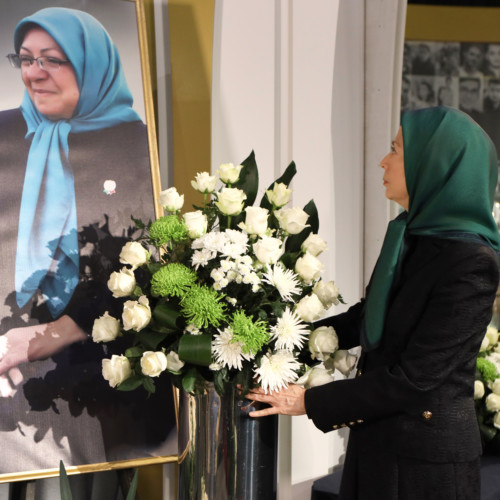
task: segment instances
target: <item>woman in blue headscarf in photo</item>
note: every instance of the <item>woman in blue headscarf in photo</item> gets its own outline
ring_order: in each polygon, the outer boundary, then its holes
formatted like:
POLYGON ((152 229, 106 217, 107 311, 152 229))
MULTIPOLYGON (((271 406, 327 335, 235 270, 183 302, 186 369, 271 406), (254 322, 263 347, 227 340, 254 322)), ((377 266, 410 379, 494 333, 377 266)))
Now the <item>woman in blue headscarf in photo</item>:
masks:
MULTIPOLYGON (((26 89, 20 108, 0 112, 0 206, 4 220, 0 242, 0 258, 4 269, 0 283, 0 438, 4 446, 17 451, 18 463, 6 454, 0 461, 0 473, 55 467, 61 458, 66 465, 107 461, 117 457, 102 443, 93 442, 85 436, 101 434, 102 419, 95 418, 96 409, 85 413, 86 397, 91 404, 99 399, 95 392, 73 394, 79 377, 87 377, 96 389, 98 384, 92 377, 102 378, 100 371, 101 347, 86 341, 95 318, 116 306, 107 287, 110 273, 120 266, 118 256, 123 245, 133 233, 130 213, 146 221, 154 217, 153 192, 146 127, 132 107, 133 99, 126 82, 117 48, 103 26, 89 13, 65 8, 45 8, 21 20, 14 31, 14 52, 7 56, 12 66, 19 70, 26 89), (30 451, 34 438, 22 426, 37 429, 37 453, 30 451), (48 410, 60 396, 71 403, 48 410), (55 373, 62 373, 62 365, 69 370, 58 385, 55 373), (86 348, 86 355, 71 356, 68 351, 86 348), (71 421, 78 422, 79 433, 70 427, 71 421), (52 374, 48 386, 43 377, 47 373, 52 374), (78 450, 78 458, 73 457, 71 450, 78 450)), ((119 433, 118 426, 108 434, 119 433)))
POLYGON ((463 112, 448 107, 434 107, 403 113, 400 127, 389 152, 381 161, 386 197, 402 206, 403 212, 389 224, 381 251, 364 299, 344 313, 319 321, 315 326, 333 327, 338 336, 340 349, 362 346, 355 377, 308 388, 293 385, 274 394, 266 394, 259 388, 251 389, 248 399, 269 403, 272 407, 249 414, 258 417, 270 414, 307 415, 323 433, 349 426, 350 431, 339 497, 343 500, 403 500, 448 499, 479 500, 481 442, 473 398, 477 356, 490 319, 499 281, 498 263, 499 235, 492 211, 497 178, 497 157, 493 143, 479 125, 463 112))

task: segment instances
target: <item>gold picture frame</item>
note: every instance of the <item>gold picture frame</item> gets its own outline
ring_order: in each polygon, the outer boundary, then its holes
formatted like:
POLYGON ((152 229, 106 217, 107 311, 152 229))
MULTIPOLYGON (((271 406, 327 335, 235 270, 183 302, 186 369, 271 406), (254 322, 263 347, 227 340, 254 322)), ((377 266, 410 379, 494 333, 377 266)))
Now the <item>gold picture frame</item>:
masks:
MULTIPOLYGON (((155 402, 141 394, 141 389, 128 393, 122 393, 106 385, 107 396, 100 400, 101 393, 89 394, 90 380, 94 383, 99 378, 85 379, 86 387, 74 392, 71 384, 79 369, 78 348, 82 349, 85 359, 82 365, 86 374, 91 366, 98 365, 100 373, 101 358, 92 356, 101 351, 110 357, 112 350, 88 339, 74 344, 69 349, 75 349, 70 360, 65 359, 66 351, 25 363, 28 369, 21 368, 22 380, 17 387, 10 372, 0 374, 13 388, 12 394, 4 395, 0 386, 0 441, 3 449, 4 461, 0 460, 0 483, 55 477, 59 475, 59 459, 63 460, 68 475, 113 470, 171 462, 177 462, 177 437, 172 386, 166 376, 155 402), (2 415, 8 404, 26 398, 29 417, 8 425, 2 415), (72 433, 61 430, 57 424, 43 424, 45 413, 54 413, 57 423, 66 413, 74 420, 67 427, 72 433), (43 392, 57 375, 60 366, 66 366, 69 376, 57 389, 47 395, 43 392), (95 421, 102 434, 84 426, 95 421), (42 375, 36 371, 47 364, 50 368, 42 375), (130 434, 144 432, 148 435, 143 439, 130 434), (27 440, 22 446, 16 446, 16 438, 27 440), (8 471, 4 466, 9 460, 14 464, 8 471), (148 415, 143 405, 150 405, 152 409, 148 415), (75 460, 65 460, 69 453, 75 460), (112 441, 114 448, 105 447, 112 441), (28 382, 33 382, 33 387, 27 388, 28 382), (44 395, 40 401, 40 386, 44 395), (94 455, 105 460, 93 460, 94 455), (84 442, 85 450, 78 448, 84 442), (53 448, 45 443, 51 441, 53 448)), ((62 7, 85 11, 101 22, 118 48, 127 81, 134 99, 134 106, 144 123, 150 179, 150 190, 146 196, 138 189, 137 193, 128 193, 128 206, 115 205, 116 212, 107 214, 106 222, 137 214, 133 208, 129 211, 129 205, 149 206, 145 211, 153 218, 163 214, 159 204, 160 178, 150 62, 148 54, 144 0, 26 0, 22 2, 5 0, 2 5, 2 18, 0 22, 0 43, 4 43, 4 54, 12 53, 12 36, 14 27, 19 20, 45 7, 62 7)), ((0 58, 4 74, 0 99, 0 111, 18 107, 23 96, 15 86, 21 86, 19 79, 9 87, 9 70, 15 80, 15 69, 3 67, 6 58, 0 58)), ((123 164, 123 176, 141 178, 138 172, 131 172, 136 166, 123 164)), ((102 180, 94 197, 104 196, 114 200, 113 193, 102 194, 102 180)), ((4 276, 13 271, 2 256, 0 248, 4 276)), ((2 138, 0 135, 0 167, 5 158, 2 154, 2 138)), ((109 227, 101 222, 93 224, 100 230, 109 227)), ((119 172, 114 178, 120 189, 121 181, 119 172)), ((0 313, 0 325, 6 319, 0 313)), ((4 327, 0 336, 7 333, 4 327)), ((117 255, 114 264, 119 264, 117 255)), ((87 229, 93 227, 89 222, 87 229)))

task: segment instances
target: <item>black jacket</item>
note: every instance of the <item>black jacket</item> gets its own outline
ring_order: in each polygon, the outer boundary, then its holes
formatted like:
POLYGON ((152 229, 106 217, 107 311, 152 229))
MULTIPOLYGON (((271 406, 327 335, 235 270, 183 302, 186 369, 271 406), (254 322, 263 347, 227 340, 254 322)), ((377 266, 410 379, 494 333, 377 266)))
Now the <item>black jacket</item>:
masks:
MULTIPOLYGON (((382 342, 378 349, 362 354, 357 378, 337 381, 306 391, 306 407, 308 415, 323 432, 346 425, 352 427, 351 438, 361 433, 366 440, 382 440, 384 448, 394 454, 434 462, 458 462, 472 460, 480 455, 481 447, 473 400, 473 392, 476 356, 490 319, 499 278, 496 253, 488 247, 477 243, 430 237, 414 237, 390 302, 382 342)), ((338 334, 341 348, 346 349, 358 345, 363 306, 362 301, 344 313, 320 322, 334 327, 338 334)))

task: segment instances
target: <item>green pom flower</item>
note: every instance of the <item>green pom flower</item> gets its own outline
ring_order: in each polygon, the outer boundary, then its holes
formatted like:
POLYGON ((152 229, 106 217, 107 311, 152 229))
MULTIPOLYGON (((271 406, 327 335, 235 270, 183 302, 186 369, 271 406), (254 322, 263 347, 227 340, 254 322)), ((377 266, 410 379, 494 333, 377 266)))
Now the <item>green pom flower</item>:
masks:
POLYGON ((242 343, 242 351, 246 354, 254 355, 269 341, 270 337, 267 321, 259 320, 256 321, 251 318, 246 316, 242 310, 234 312, 231 325, 233 330, 233 334, 234 341, 238 341, 242 343))
POLYGON ((154 221, 151 225, 149 231, 150 237, 160 245, 166 244, 172 241, 180 241, 187 238, 188 232, 184 221, 179 219, 176 215, 171 215, 167 216, 164 216, 154 221))
POLYGON ((226 308, 225 304, 220 302, 225 296, 206 286, 194 285, 189 290, 180 302, 182 308, 180 312, 187 318, 188 322, 193 324, 198 328, 205 328, 210 325, 217 328, 225 317, 225 312, 226 308))
POLYGON ((162 296, 160 297, 173 296, 182 297, 194 284, 197 277, 194 271, 182 264, 178 263, 171 263, 164 266, 154 273, 151 280, 151 288, 153 296, 162 296))
POLYGON ((499 376, 497 372, 495 364, 488 360, 481 357, 477 359, 477 363, 476 365, 478 370, 481 374, 483 378, 486 382, 493 382, 499 376))

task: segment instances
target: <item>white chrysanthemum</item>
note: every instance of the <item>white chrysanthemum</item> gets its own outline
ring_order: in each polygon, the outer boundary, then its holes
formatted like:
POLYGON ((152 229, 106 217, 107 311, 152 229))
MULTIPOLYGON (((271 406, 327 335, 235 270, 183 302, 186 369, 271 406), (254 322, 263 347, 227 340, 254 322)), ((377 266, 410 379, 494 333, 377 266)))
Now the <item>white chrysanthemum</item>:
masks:
POLYGON ((202 332, 201 331, 197 326, 193 324, 190 324, 185 327, 185 333, 193 335, 201 335, 202 332))
POLYGON ((240 231, 231 229, 226 229, 225 233, 228 239, 233 243, 247 247, 248 243, 248 235, 240 231))
POLYGON ((226 243, 221 250, 221 252, 224 256, 229 257, 233 259, 236 259, 246 252, 246 246, 237 243, 229 242, 231 243, 226 243))
POLYGON ((261 358, 260 367, 256 367, 254 370, 258 377, 258 381, 266 393, 279 390, 288 386, 288 384, 297 380, 298 376, 295 370, 300 369, 300 364, 295 358, 292 352, 280 350, 273 353, 269 353, 261 358))
POLYGON ((195 249, 199 249, 204 248, 216 252, 220 252, 226 243, 227 243, 228 239, 224 233, 213 231, 206 234, 194 240, 191 245, 191 248, 195 249))
POLYGON ((301 291, 300 283, 297 275, 291 270, 284 268, 282 264, 277 264, 271 267, 267 266, 267 272, 263 274, 262 281, 276 287, 284 301, 292 301, 293 297, 292 296, 300 293, 301 291))
POLYGON ((285 349, 291 351, 295 347, 302 347, 306 336, 310 333, 308 329, 295 312, 292 311, 287 307, 275 325, 270 328, 271 337, 276 340, 276 349, 285 349))
POLYGON ((202 267, 206 266, 210 260, 216 257, 216 253, 208 249, 204 248, 203 249, 195 251, 191 259, 191 263, 197 271, 200 266, 202 267))
POLYGON ((221 281, 224 277, 225 279, 225 274, 222 270, 221 268, 215 268, 211 270, 210 276, 216 283, 221 281))
POLYGON ((234 341, 234 337, 232 329, 226 327, 223 331, 219 330, 219 334, 216 334, 212 343, 212 351, 214 355, 216 363, 221 364, 230 368, 242 369, 242 363, 244 359, 250 359, 242 351, 242 343, 238 341, 234 341))

